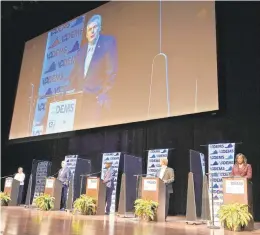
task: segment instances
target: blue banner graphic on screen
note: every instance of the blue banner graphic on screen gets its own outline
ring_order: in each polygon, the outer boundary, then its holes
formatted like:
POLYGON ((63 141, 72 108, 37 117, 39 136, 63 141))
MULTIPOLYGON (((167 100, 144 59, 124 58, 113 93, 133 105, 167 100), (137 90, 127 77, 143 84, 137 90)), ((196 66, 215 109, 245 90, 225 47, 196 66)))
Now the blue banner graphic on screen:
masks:
POLYGON ((107 161, 112 163, 112 166, 115 172, 114 179, 114 188, 112 194, 111 203, 110 212, 113 213, 115 212, 116 204, 115 206, 116 200, 116 195, 117 185, 118 175, 119 165, 121 153, 119 152, 116 152, 112 153, 103 153, 102 164, 101 179, 104 179, 104 176, 106 172, 105 166, 105 162, 107 162, 107 161))
POLYGON ((85 16, 81 16, 77 18, 54 29, 48 33, 48 37, 46 45, 45 54, 42 70, 41 78, 38 93, 38 99, 36 104, 34 117, 32 134, 37 136, 41 132, 41 128, 37 128, 34 126, 42 126, 42 123, 48 109, 46 106, 48 102, 48 97, 65 91, 69 84, 69 77, 71 73, 74 66, 75 57, 81 45, 84 26, 85 16))
MULTIPOLYGON (((233 143, 226 143, 224 144, 213 144, 209 145, 208 150, 208 157, 209 155, 208 166, 210 175, 209 178, 209 195, 210 201, 212 200, 212 189, 213 191, 213 196, 214 216, 215 223, 220 225, 218 215, 217 213, 220 207, 220 206, 223 202, 223 183, 222 178, 225 177, 230 176, 234 164, 235 144, 233 143), (213 189, 212 186, 212 182, 213 184, 213 189)), ((211 211, 212 213, 212 209, 210 206, 211 211)), ((210 202, 210 205, 212 205, 211 202, 210 202)))
POLYGON ((163 158, 168 158, 168 149, 156 149, 152 150, 149 150, 148 152, 147 169, 147 175, 155 176, 156 174, 160 169, 160 159, 163 158))
POLYGON ((41 194, 44 193, 46 180, 47 175, 48 171, 48 167, 49 163, 48 161, 42 161, 44 162, 39 162, 37 166, 36 175, 36 181, 34 195, 33 199, 34 199, 41 194))

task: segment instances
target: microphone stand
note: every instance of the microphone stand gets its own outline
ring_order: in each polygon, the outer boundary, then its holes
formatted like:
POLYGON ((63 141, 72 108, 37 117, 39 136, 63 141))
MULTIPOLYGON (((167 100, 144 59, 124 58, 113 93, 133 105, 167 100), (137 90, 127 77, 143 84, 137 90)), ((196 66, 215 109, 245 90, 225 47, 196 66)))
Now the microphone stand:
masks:
POLYGON ((213 190, 214 183, 213 180, 213 173, 212 173, 210 174, 209 174, 211 178, 211 206, 212 208, 211 213, 212 211, 211 215, 212 213, 211 218, 212 218, 211 225, 207 226, 209 229, 220 229, 220 227, 215 225, 214 210, 214 203, 213 199, 214 201, 213 190))

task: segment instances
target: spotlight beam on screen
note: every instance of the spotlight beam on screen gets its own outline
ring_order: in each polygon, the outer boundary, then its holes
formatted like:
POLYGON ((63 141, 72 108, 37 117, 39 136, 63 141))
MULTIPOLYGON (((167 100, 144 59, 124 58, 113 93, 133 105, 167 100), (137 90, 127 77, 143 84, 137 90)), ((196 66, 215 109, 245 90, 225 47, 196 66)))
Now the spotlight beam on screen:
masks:
POLYGON ((33 104, 34 92, 34 84, 32 83, 30 83, 31 87, 31 94, 29 98, 30 102, 29 110, 28 125, 28 134, 30 137, 31 131, 31 120, 32 108, 33 104))
POLYGON ((170 104, 169 91, 168 72, 168 59, 166 54, 162 52, 162 1, 160 0, 159 3, 159 43, 159 50, 160 52, 153 58, 152 65, 151 73, 150 88, 149 95, 148 110, 147 115, 148 113, 148 119, 150 119, 151 98, 152 94, 152 85, 154 73, 154 66, 156 58, 160 57, 160 56, 164 58, 165 64, 165 76, 166 94, 167 112, 167 117, 171 116, 170 115, 170 104))

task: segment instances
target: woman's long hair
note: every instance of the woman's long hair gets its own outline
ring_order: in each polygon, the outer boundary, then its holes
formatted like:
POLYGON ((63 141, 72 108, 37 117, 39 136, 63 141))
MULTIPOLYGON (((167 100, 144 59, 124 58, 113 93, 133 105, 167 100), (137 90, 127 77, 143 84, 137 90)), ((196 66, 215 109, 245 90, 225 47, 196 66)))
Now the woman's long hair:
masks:
POLYGON ((236 155, 235 162, 237 164, 238 164, 237 160, 239 156, 240 158, 240 155, 243 159, 243 164, 247 165, 245 164, 247 164, 247 159, 245 155, 241 153, 239 153, 236 155))

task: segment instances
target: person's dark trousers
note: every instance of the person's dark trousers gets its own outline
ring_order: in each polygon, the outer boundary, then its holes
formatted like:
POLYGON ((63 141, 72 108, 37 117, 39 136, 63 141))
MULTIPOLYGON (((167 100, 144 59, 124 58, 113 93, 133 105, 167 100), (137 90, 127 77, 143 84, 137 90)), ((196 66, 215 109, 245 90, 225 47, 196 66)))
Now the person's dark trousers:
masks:
POLYGON ((67 194, 68 190, 68 186, 63 184, 62 188, 61 197, 61 202, 60 207, 61 209, 65 209, 66 207, 67 194))
POLYGON ((167 218, 169 207, 170 194, 166 189, 166 193, 165 206, 165 220, 167 218))
POLYGON ((110 210, 112 198, 113 187, 109 188, 110 187, 106 187, 106 204, 105 213, 108 214, 110 213, 110 210))
POLYGON ((17 200, 17 204, 20 205, 22 202, 23 195, 23 191, 24 185, 20 185, 19 187, 19 191, 17 200))

